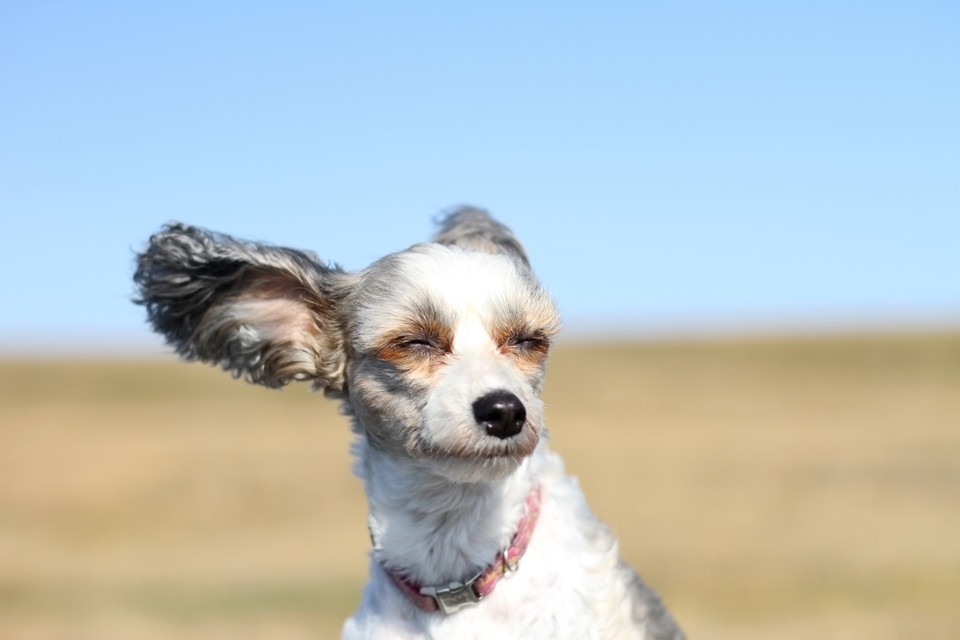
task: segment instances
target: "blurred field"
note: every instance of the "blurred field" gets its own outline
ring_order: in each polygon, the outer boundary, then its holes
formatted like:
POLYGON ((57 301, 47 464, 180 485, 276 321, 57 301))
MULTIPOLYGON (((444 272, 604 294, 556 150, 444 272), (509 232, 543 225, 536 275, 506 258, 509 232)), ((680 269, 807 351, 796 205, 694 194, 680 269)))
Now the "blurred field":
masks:
MULTIPOLYGON (((560 346, 551 360, 546 396, 553 443, 582 483, 594 508, 620 534, 623 553, 663 595, 692 639, 960 639, 960 334, 685 343, 560 346)), ((365 506, 359 481, 350 476, 349 431, 334 404, 301 388, 275 392, 244 385, 209 367, 179 364, 173 357, 162 361, 0 361, 0 637, 5 640, 284 639, 337 638, 342 620, 355 607, 366 572, 365 506)))

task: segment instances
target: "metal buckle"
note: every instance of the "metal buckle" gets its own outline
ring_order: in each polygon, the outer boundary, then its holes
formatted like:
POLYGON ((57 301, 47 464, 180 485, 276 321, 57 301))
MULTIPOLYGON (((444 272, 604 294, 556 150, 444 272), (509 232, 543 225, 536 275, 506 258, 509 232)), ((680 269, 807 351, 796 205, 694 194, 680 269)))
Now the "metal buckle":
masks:
POLYGON ((465 583, 451 582, 446 585, 421 587, 420 593, 434 598, 443 614, 449 614, 454 613, 465 607, 478 603, 481 599, 473 589, 473 584, 481 574, 479 574, 465 583))

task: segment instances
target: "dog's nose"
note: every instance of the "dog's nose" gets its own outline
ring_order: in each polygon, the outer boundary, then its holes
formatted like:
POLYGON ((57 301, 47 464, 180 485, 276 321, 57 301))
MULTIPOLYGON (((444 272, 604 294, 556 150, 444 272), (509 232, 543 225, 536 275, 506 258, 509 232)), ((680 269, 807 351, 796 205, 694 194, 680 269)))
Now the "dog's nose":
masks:
POLYGON ((526 410, 520 399, 514 394, 507 391, 494 391, 477 399, 473 404, 473 412, 477 423, 484 427, 487 434, 502 439, 510 438, 520 433, 526 420, 526 410))

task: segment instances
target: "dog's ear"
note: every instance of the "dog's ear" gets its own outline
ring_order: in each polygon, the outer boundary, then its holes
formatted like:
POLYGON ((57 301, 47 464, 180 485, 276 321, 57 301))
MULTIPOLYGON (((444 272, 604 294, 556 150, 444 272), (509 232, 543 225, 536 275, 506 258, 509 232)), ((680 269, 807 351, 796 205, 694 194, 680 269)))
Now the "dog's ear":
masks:
POLYGON ((503 253, 530 267, 525 249, 509 228, 495 220, 484 210, 467 206, 463 206, 454 209, 441 217, 439 221, 440 228, 433 241, 445 245, 454 245, 469 249, 492 253, 503 253))
POLYGON ((343 391, 345 360, 340 304, 352 288, 352 278, 338 267, 325 267, 310 253, 236 240, 228 236, 173 222, 151 237, 148 248, 138 256, 134 279, 140 291, 136 302, 145 306, 152 325, 184 358, 218 364, 236 376, 270 387, 280 387, 292 380, 313 380, 315 385, 333 394, 343 391))

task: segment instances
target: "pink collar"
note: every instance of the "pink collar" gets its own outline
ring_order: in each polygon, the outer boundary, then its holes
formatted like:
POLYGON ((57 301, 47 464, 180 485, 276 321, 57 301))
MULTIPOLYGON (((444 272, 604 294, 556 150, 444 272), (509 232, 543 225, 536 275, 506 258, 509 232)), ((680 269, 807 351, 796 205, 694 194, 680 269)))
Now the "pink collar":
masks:
POLYGON ((539 517, 541 500, 541 487, 537 486, 528 495, 525 502, 525 512, 519 523, 508 549, 499 551, 493 563, 486 569, 465 582, 453 582, 437 586, 421 586, 389 568, 380 560, 381 566, 397 587, 411 602, 424 611, 441 611, 447 614, 453 613, 466 606, 478 602, 491 593, 499 581, 509 573, 517 570, 520 558, 524 555, 539 517))

